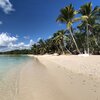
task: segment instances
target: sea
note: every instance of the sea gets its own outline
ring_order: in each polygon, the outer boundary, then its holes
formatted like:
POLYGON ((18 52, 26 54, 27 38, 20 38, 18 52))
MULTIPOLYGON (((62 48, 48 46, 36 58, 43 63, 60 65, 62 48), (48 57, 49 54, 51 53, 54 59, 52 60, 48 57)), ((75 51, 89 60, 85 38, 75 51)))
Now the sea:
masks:
POLYGON ((0 55, 0 100, 15 100, 17 92, 19 91, 17 91, 19 76, 20 70, 25 64, 28 60, 32 59, 33 58, 23 55, 12 55, 14 56, 10 55, 0 55))

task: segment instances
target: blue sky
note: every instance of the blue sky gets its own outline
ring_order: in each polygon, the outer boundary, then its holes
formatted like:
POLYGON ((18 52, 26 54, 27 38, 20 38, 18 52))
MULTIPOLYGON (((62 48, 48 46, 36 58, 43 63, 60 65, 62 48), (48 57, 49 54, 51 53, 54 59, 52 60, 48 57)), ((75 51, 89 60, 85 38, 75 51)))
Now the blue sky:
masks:
MULTIPOLYGON (((63 29, 65 29, 65 25, 61 25, 57 23, 56 24, 56 19, 59 14, 59 10, 72 2, 76 9, 77 9, 82 5, 86 3, 91 1, 93 4, 93 6, 100 5, 100 1, 98 0, 0 0, 0 34, 5 33, 7 33, 7 36, 12 37, 12 36, 16 38, 17 38, 17 40, 13 42, 16 42, 18 44, 23 43, 23 45, 28 45, 31 40, 32 43, 32 41, 36 42, 39 38, 41 38, 45 39, 49 37, 55 32, 58 30, 63 29)), ((3 48, 1 51, 4 50, 3 48)), ((2 46, 5 47, 5 46, 6 45, 2 46)))

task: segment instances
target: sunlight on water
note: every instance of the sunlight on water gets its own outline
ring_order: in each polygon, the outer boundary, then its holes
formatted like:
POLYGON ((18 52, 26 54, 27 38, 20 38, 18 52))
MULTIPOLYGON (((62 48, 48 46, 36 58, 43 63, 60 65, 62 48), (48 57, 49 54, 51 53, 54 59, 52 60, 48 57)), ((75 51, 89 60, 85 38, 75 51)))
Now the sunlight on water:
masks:
POLYGON ((17 92, 18 92, 17 87, 18 89, 18 84, 20 72, 20 69, 27 60, 31 59, 30 57, 26 56, 0 56, 0 100, 15 100, 17 92))

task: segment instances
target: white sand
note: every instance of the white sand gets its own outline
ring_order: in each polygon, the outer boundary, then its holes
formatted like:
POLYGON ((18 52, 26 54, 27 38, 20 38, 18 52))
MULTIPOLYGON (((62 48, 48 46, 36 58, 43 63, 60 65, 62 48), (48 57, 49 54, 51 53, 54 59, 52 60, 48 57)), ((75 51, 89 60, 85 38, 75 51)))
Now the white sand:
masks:
MULTIPOLYGON (((55 56, 45 55, 43 56, 34 56, 39 59, 38 60, 33 58, 33 59, 25 63, 22 68, 19 69, 19 72, 17 69, 17 81, 15 81, 16 84, 14 88, 15 88, 13 96, 11 94, 11 98, 13 99, 8 99, 5 94, 0 97, 1 99, 0 100, 100 100, 100 60, 100 56, 91 56, 87 57, 75 56, 55 56), (5 96, 6 97, 5 99, 1 98, 5 96)), ((15 71, 10 71, 9 75, 10 79, 12 78, 11 75, 14 75, 15 71)), ((10 80, 10 82, 11 84, 13 80, 10 80)))
MULTIPOLYGON (((63 95, 66 95, 66 98, 60 100, 100 100, 100 56, 91 56, 87 57, 75 56, 49 56, 45 55, 47 56, 37 56, 38 59, 46 66, 47 66, 49 72, 53 77, 55 81, 59 87, 60 89, 63 93, 63 95)), ((57 100, 58 100, 58 99, 54 99, 57 100)), ((58 97, 59 98, 59 94, 58 97)))

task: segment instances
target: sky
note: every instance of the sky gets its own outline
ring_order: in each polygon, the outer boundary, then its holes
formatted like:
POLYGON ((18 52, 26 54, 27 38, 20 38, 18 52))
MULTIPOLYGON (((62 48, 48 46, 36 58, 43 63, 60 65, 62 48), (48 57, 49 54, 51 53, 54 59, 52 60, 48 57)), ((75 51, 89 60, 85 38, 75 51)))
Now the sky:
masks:
POLYGON ((46 39, 52 36, 52 34, 56 32, 58 30, 65 29, 66 27, 66 25, 59 24, 56 22, 56 18, 58 17, 60 9, 70 4, 71 2, 74 6, 76 10, 77 9, 78 10, 80 6, 86 3, 91 1, 93 4, 93 6, 100 5, 100 1, 98 0, 0 0, 0 51, 5 51, 17 49, 27 49, 31 48, 32 45, 40 39, 46 39))

